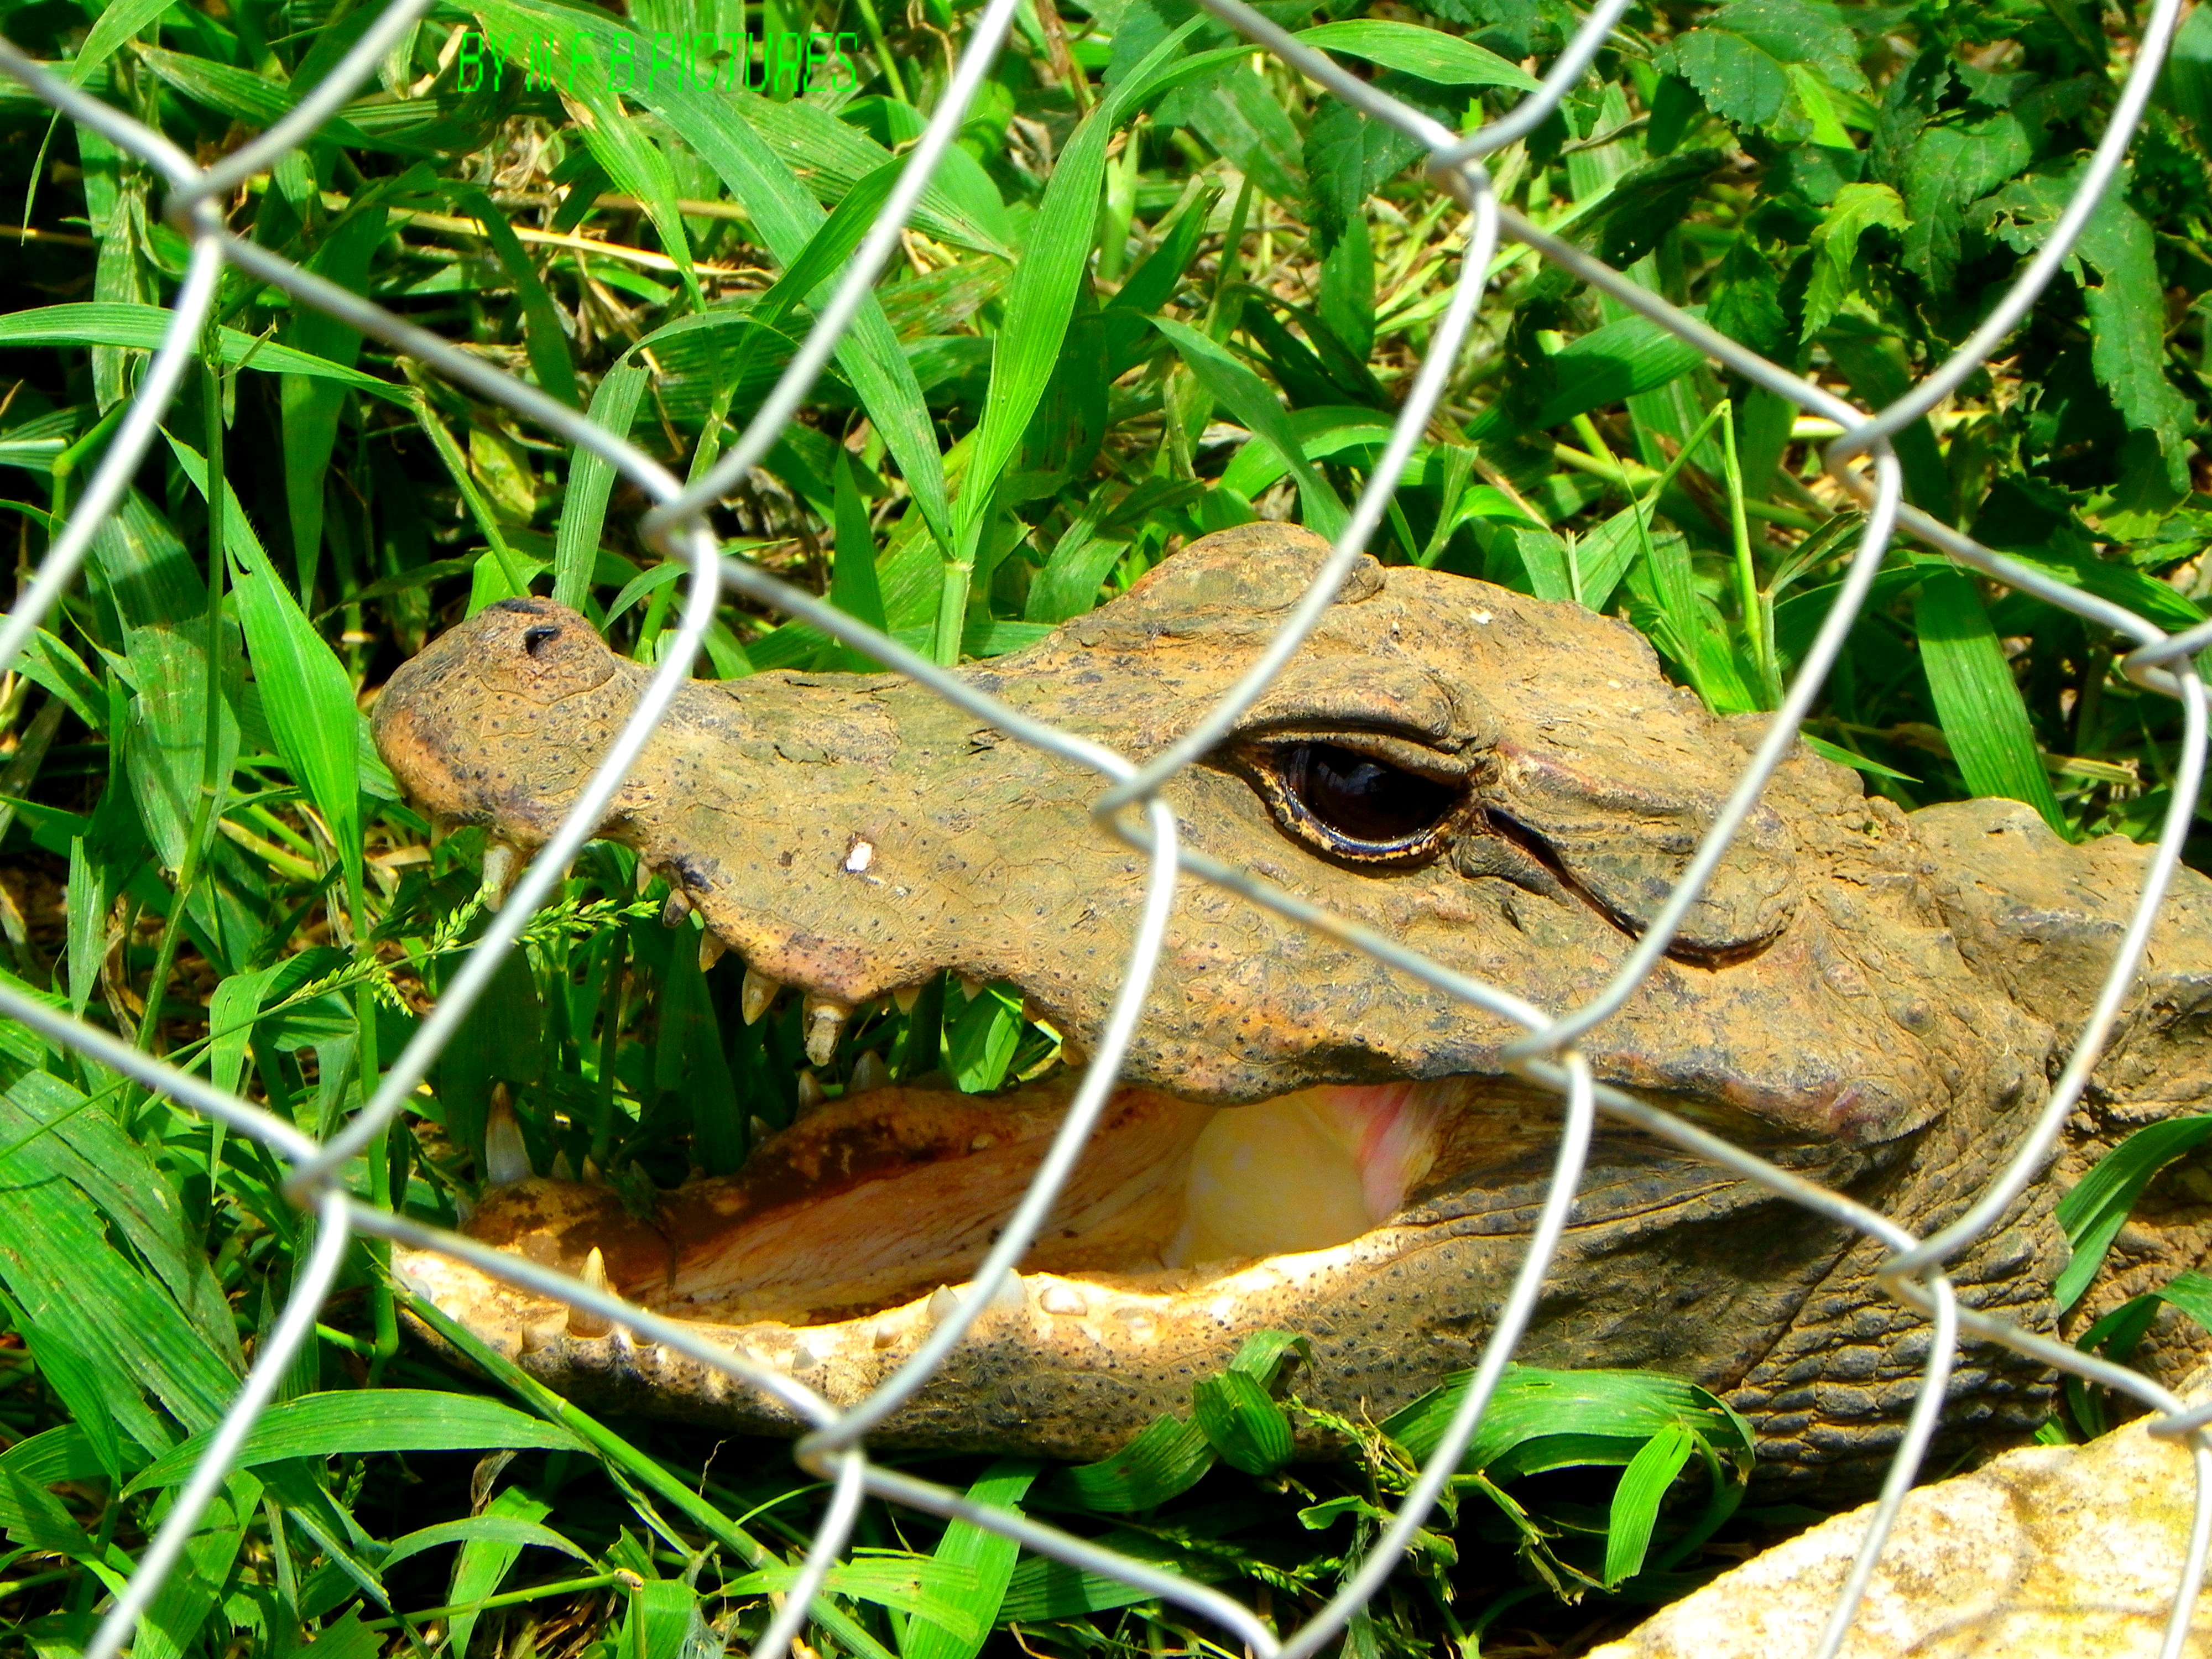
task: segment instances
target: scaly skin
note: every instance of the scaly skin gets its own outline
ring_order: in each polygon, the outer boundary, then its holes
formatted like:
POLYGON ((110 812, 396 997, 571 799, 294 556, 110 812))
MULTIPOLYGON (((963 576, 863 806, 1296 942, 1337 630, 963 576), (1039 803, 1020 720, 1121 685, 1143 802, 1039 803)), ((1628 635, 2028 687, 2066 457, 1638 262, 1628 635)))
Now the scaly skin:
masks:
MULTIPOLYGON (((1596 994, 1660 902, 1744 762, 1759 726, 1712 719, 1626 624, 1458 577, 1362 562, 1315 635, 1213 763, 1188 769, 1167 791, 1190 845, 1552 1010, 1596 994), (1249 745, 1301 737, 1350 746, 1441 783, 1456 805, 1421 856, 1390 862, 1330 855, 1270 807, 1249 745)), ((2032 1121, 2125 915, 2143 853, 2119 840, 2069 848, 2013 803, 1980 801, 1905 814, 1803 751, 1782 769, 1666 961, 1585 1048, 1597 1076, 1710 1121, 1737 1139, 1929 1231, 1963 1209, 2032 1121)), ((1388 1224, 1328 1250, 1143 1276, 1042 1264, 1019 1307, 994 1311, 891 1429, 891 1438, 1095 1456, 1170 1409, 1251 1329, 1281 1326, 1315 1338, 1302 1397, 1343 1413, 1382 1415, 1473 1358, 1516 1264, 1547 1170, 1558 1103, 1495 1081, 1510 1029, 1339 944, 1194 880, 1183 886, 1126 1081, 1184 1101, 1239 1106, 1320 1085, 1438 1079, 1449 1154, 1413 1182, 1388 1224)), ((1013 984, 1081 1052, 1093 1044, 1127 956, 1145 864, 1087 817, 1097 776, 1011 740, 896 675, 770 673, 684 689, 602 827, 678 884, 708 926, 758 974, 854 1005, 945 969, 1013 984)), ((1630 1133, 1606 1131, 1523 1358, 1534 1364, 1650 1366, 1696 1377, 1753 1414, 1775 1474, 1859 1475, 1894 1442, 1922 1357, 1923 1327, 1873 1286, 1878 1250, 1804 1212, 1630 1133)), ((532 848, 548 837, 633 703, 647 670, 612 655, 574 613, 530 599, 491 608, 441 638, 392 678, 374 716, 380 750, 426 811, 532 848)), ((1022 711, 1140 758, 1166 746, 1264 647, 1326 547, 1304 531, 1255 524, 1194 544, 1120 599, 1026 651, 963 672, 1022 711)), ((562 1311, 434 1257, 406 1258, 401 1271, 457 1316, 560 1388, 727 1424, 784 1427, 769 1407, 628 1338, 569 1334, 562 1311)), ((2212 884, 2184 871, 2084 1136, 2212 1097, 2212 884)), ((701 1249, 715 1215, 800 1201, 746 1178, 671 1198, 649 1227, 600 1190, 534 1180, 491 1195, 476 1230, 573 1267, 600 1243, 620 1288, 672 1308, 667 1259, 701 1249)), ((842 1401, 859 1398, 913 1349, 930 1320, 926 1297, 902 1293, 884 1309, 794 1325, 740 1310, 707 1322, 842 1401)), ((2047 1329, 2060 1246, 2043 1184, 1954 1270, 1965 1299, 2047 1329)), ((2041 1384, 1971 1348, 1954 1382, 1954 1431, 1987 1436, 2038 1416, 2041 1384)), ((868 1096, 798 1124, 775 1157, 817 1163, 868 1115, 868 1096)), ((927 1139, 930 1112, 1006 1109, 901 1091, 891 1115, 927 1139)))

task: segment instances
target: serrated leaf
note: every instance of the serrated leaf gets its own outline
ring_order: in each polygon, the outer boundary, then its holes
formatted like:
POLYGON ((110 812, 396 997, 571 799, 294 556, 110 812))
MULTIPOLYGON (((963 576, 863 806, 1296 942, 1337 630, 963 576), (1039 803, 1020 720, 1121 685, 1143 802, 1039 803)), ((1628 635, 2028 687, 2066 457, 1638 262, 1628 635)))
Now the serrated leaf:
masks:
MULTIPOLYGON (((2165 300, 2152 228, 2127 201, 2125 189, 2117 185, 2105 191, 2077 242, 2068 268, 2081 286, 2090 324, 2092 369, 2130 428, 2153 434, 2166 461, 2169 481, 2177 491, 2188 489, 2187 436, 2196 425, 2195 407, 2167 378, 2165 300)), ((1988 200, 1994 232, 2023 254, 2039 249, 2078 187, 2087 161, 2063 173, 2039 173, 2019 179, 1988 200)))
POLYGON ((2008 112, 1971 123, 1929 125, 1916 137, 1905 158, 1902 195, 1911 222, 1903 246, 1904 264, 1933 289, 1945 289, 1955 276, 1960 256, 1960 238, 1967 207, 2025 168, 2033 155, 2027 132, 2017 118, 2008 112))
MULTIPOLYGON (((1818 136, 1822 117, 1807 110, 1801 88, 1807 82, 1863 95, 1870 88, 1857 62, 1857 40, 1834 8, 1807 0, 1734 0, 1654 56, 1654 68, 1677 76, 1694 88, 1715 115, 1738 126, 1759 128, 1784 139, 1818 136)), ((1849 137, 1836 125, 1832 135, 1848 147, 1849 137)), ((1835 121, 1832 110, 1823 111, 1829 123, 1835 121)))
POLYGON ((1875 183, 1844 184, 1811 236, 1812 269, 1808 283, 1801 338, 1809 340, 1826 326, 1851 290, 1860 239, 1869 230, 1880 226, 1903 235, 1911 228, 1903 199, 1889 185, 1875 183))

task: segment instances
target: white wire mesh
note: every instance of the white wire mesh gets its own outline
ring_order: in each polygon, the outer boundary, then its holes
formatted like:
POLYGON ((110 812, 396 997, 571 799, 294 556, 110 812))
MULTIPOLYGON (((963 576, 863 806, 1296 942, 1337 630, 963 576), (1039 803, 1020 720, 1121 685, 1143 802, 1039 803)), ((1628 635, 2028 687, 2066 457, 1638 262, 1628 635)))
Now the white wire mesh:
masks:
POLYGON ((1626 9, 1626 0, 1595 6, 1536 91, 1504 118, 1462 136, 1302 46, 1241 0, 1202 0, 1209 9, 1314 82, 1423 145, 1431 179, 1470 211, 1456 290, 1348 526, 1273 641, 1237 686, 1170 748, 1143 764, 1034 720, 756 566, 722 556, 705 512, 767 454, 860 309, 1015 20, 1018 0, 990 0, 897 184, 811 331, 737 444, 687 488, 643 452, 521 381, 226 230, 216 202, 318 131, 428 9, 428 0, 397 0, 283 119, 210 169, 0 40, 0 65, 52 106, 152 165, 171 185, 166 216, 192 247, 166 336, 88 488, 0 631, 3 674, 66 588, 146 453, 198 343, 226 264, 274 284, 603 458, 655 501, 643 532, 691 571, 680 628, 631 717, 559 830, 517 882, 464 966, 354 1121, 327 1142, 0 983, 0 1012, 268 1146, 291 1165, 288 1194, 319 1217, 315 1247, 227 1416, 87 1653, 111 1659, 126 1643, 325 1302, 352 1237, 365 1234, 450 1254, 511 1283, 563 1299, 763 1390, 813 1425, 796 1455, 834 1488, 803 1567, 755 1649, 771 1656, 788 1650, 869 1494, 968 1522, 1211 1619, 1255 1655, 1304 1659, 1336 1637, 1396 1567, 1465 1452, 1531 1315, 1573 1202, 1598 1113, 1607 1113, 1877 1240, 1891 1253, 1878 1283, 1935 1322, 1920 1390, 1856 1563, 1816 1651, 1835 1655, 1942 1413, 1945 1383, 1961 1333, 2134 1396, 2160 1414, 2151 1432, 2189 1441, 2197 1483, 2193 1529, 2161 1651, 2180 1654, 2212 1534, 2212 1405, 2192 1410, 2141 1375, 1958 1304, 1942 1266, 1989 1230, 2046 1164, 2132 986, 2198 797, 2208 747, 2206 695, 2192 653, 2212 643, 2212 623, 2171 636, 2146 618, 2021 566, 1905 503, 1890 438, 1962 384, 2032 309, 2120 169, 2180 16, 2180 0, 2153 7, 2105 134, 2049 239, 1965 346, 1895 403, 1871 415, 1758 356, 1496 201, 1480 158, 1534 130, 1576 85, 1626 9), (392 1123, 603 813, 692 664, 724 590, 775 606, 893 667, 1018 739, 1097 772, 1097 819, 1149 856, 1151 874, 1134 942, 1108 1024, 1052 1148, 965 1297, 876 1394, 842 1412, 796 1380, 556 1272, 365 1205, 346 1193, 338 1172, 392 1123), (1830 474, 1866 505, 1865 525, 1838 594, 1764 738, 1672 895, 1602 994, 1575 1010, 1541 1010, 1179 845, 1159 787, 1219 739, 1301 647, 1376 526, 1449 378, 1501 234, 1516 239, 1753 381, 1844 428, 1825 457, 1830 474), (1559 1091, 1565 1106, 1553 1180, 1526 1256, 1452 1425, 1361 1566, 1324 1607, 1285 1639, 1246 1607, 1206 1586, 870 1460, 865 1438, 929 1378, 1024 1252, 1103 1109, 1142 1012, 1178 879, 1187 873, 1354 944, 1431 988, 1526 1028, 1507 1056, 1521 1076, 1559 1091), (2038 1120, 1963 1215, 1925 1240, 1876 1211, 1763 1161, 1665 1110, 1595 1081, 1575 1042, 1620 1009, 1655 966, 1793 742, 1898 531, 2131 642, 2122 672, 2182 704, 2185 731, 2168 809, 2132 917, 2073 1052, 2038 1120))

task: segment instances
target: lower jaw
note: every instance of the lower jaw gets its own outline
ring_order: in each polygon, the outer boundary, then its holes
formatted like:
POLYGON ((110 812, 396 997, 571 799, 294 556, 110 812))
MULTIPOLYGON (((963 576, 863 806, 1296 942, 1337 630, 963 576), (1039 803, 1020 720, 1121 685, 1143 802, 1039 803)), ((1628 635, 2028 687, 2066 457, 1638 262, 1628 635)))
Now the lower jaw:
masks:
MULTIPOLYGON (((921 1394, 887 1425, 887 1441, 1088 1459, 1115 1449, 1163 1412, 1187 1411, 1191 1378, 1220 1368, 1249 1332, 1279 1328, 1314 1337, 1315 1370, 1300 1391, 1339 1414, 1386 1413, 1473 1358, 1520 1261, 1558 1139, 1558 1100, 1492 1079, 1462 1078, 1412 1084, 1322 1086, 1253 1105, 1214 1109, 1129 1087, 1111 1100, 1044 1234, 921 1394)), ((489 1190, 469 1228, 480 1240, 574 1273, 600 1249, 615 1289, 712 1344, 790 1376, 840 1408, 857 1404, 890 1377, 957 1303, 1060 1123, 1066 1091, 1030 1086, 1001 1101, 890 1089, 823 1107, 757 1147, 744 1171, 667 1192, 650 1220, 631 1216, 607 1187, 533 1179, 489 1190)), ((787 1432, 799 1426, 783 1408, 719 1370, 434 1253, 396 1251, 393 1267, 406 1286, 505 1358, 580 1401, 744 1430, 787 1432)), ((1623 1176, 1573 1231, 1640 1216, 1647 1227, 1687 1191, 1727 1182, 1653 1170, 1631 1146, 1616 1166, 1623 1176)), ((1651 1310, 1605 1291, 1583 1322, 1632 1326, 1651 1310)), ((1596 1352, 1541 1363, 1639 1363, 1596 1352)))
MULTIPOLYGON (((663 1193, 650 1219, 631 1216, 610 1188, 532 1179, 489 1189, 467 1229, 474 1237, 574 1273, 599 1249, 614 1289, 659 1312, 720 1325, 819 1328, 937 1304, 975 1272, 1029 1185, 1063 1120, 1073 1080, 991 1100, 915 1088, 886 1088, 821 1107, 757 1146, 743 1171, 663 1193)), ((1261 1261, 1338 1249, 1382 1230, 1452 1161, 1492 1160, 1522 1135, 1469 1133, 1470 1119, 1491 1119, 1480 1097, 1516 1091, 1464 1078, 1313 1087, 1252 1104, 1217 1108, 1135 1085, 1115 1091, 1019 1267, 1121 1294, 1189 1295, 1261 1261)))

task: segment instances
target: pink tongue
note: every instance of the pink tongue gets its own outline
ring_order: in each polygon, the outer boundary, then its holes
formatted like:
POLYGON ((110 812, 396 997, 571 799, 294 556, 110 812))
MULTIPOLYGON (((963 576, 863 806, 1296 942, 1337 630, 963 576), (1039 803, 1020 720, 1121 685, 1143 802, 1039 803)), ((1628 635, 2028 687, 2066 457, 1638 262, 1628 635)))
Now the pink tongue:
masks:
POLYGON ((1349 1242, 1395 1214, 1431 1159, 1436 1112, 1419 1084, 1394 1083, 1373 1085, 1325 1085, 1249 1106, 1222 1109, 1208 1121, 1192 1152, 1184 1222, 1169 1250, 1171 1266, 1318 1250, 1349 1242))
POLYGON ((1357 1167, 1371 1224, 1379 1224, 1402 1206, 1407 1192, 1425 1165, 1430 1148, 1434 1115, 1432 1109, 1416 1097, 1421 1085, 1408 1081, 1371 1085, 1325 1085, 1305 1091, 1302 1097, 1316 1111, 1334 1119, 1357 1167))

